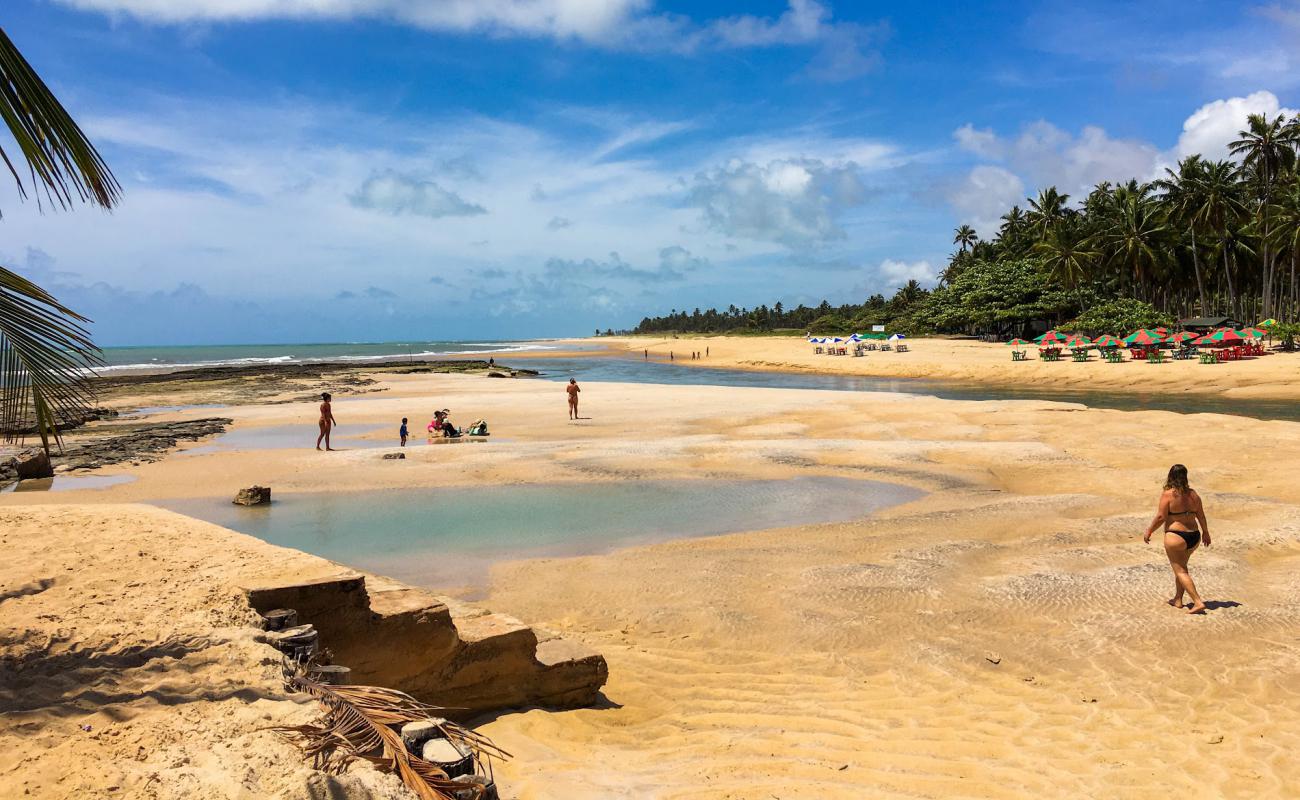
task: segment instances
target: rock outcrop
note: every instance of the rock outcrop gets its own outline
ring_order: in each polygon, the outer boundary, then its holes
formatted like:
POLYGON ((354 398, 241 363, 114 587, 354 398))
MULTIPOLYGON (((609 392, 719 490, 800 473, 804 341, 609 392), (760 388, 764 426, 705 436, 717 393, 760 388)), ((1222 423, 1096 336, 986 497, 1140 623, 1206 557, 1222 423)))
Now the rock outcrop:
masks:
POLYGON ((350 667, 353 681, 399 689, 426 703, 457 709, 447 714, 463 720, 485 712, 528 706, 569 709, 595 703, 609 673, 603 657, 584 645, 526 625, 512 617, 461 604, 452 605, 431 593, 380 578, 352 574, 298 584, 246 588, 245 593, 251 607, 262 613, 281 608, 296 609, 299 622, 313 625, 319 633, 321 647, 330 649, 335 662, 350 667))
POLYGON ((246 506, 252 506, 270 504, 271 500, 271 490, 269 487, 253 486, 238 491, 232 502, 235 504, 246 506))

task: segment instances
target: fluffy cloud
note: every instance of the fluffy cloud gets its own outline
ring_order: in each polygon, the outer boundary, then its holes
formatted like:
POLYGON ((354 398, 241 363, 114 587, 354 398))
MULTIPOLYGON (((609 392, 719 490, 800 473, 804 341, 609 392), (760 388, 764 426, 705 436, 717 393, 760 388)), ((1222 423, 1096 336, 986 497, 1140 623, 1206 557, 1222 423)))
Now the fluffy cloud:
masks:
POLYGON ((703 221, 709 228, 734 237, 777 242, 793 247, 802 247, 844 237, 844 233, 836 221, 841 211, 864 204, 867 195, 857 167, 854 163, 834 164, 811 158, 773 160, 765 165, 734 160, 722 167, 697 174, 688 194, 688 205, 700 210, 703 221))
POLYGON ((931 285, 937 281, 938 270, 927 261, 907 262, 886 259, 879 266, 877 271, 878 275, 892 286, 901 286, 911 280, 916 280, 924 285, 931 285))
POLYGON ((573 226, 574 222, 567 218, 559 216, 553 216, 547 223, 547 230, 556 231, 571 227, 573 226))
POLYGON ((1021 203, 1025 195, 1025 185, 1018 176, 1001 166, 981 165, 971 169, 964 179, 950 189, 947 194, 948 200, 963 221, 970 222, 979 231, 990 234, 997 225, 998 218, 1012 205, 1021 203))
POLYGON ((419 180, 411 176, 389 170, 370 177, 348 198, 353 206, 379 211, 393 215, 409 214, 434 218, 453 216, 471 216, 487 213, 482 206, 465 201, 458 195, 432 182, 419 180))
POLYGON ((1246 117, 1251 114, 1263 114, 1270 119, 1280 114, 1290 117, 1300 112, 1282 107, 1278 98, 1269 91, 1259 91, 1244 97, 1235 97, 1214 101, 1204 105, 1186 119, 1175 149, 1176 158, 1181 158, 1193 154, 1200 154, 1209 160, 1221 160, 1229 157, 1228 144, 1238 138, 1238 132, 1246 127, 1246 117))

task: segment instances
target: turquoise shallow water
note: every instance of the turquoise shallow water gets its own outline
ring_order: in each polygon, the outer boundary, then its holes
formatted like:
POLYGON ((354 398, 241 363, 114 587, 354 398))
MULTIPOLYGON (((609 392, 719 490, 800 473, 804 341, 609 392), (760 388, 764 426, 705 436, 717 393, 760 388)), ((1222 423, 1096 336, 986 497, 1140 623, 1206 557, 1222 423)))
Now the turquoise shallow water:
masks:
POLYGON ((168 508, 286 546, 419 585, 439 588, 484 587, 489 566, 496 561, 535 557, 597 553, 640 543, 862 518, 889 506, 916 499, 924 493, 912 488, 865 480, 803 477, 778 481, 634 481, 621 483, 522 485, 326 494, 276 494, 270 507, 245 508, 217 499, 163 502, 168 508))

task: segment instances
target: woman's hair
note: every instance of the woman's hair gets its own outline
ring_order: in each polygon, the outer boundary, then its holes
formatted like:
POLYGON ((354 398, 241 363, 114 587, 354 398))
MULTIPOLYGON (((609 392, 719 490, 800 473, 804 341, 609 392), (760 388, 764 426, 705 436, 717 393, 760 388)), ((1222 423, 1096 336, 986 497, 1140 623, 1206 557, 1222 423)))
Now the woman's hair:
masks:
POLYGON ((1181 495, 1187 494, 1191 491, 1188 481, 1188 472, 1187 467, 1181 464, 1175 464, 1170 468, 1164 488, 1167 489, 1172 489, 1181 495))
POLYGON ((322 401, 323 400, 328 402, 331 398, 331 394, 327 392, 321 394, 322 401))

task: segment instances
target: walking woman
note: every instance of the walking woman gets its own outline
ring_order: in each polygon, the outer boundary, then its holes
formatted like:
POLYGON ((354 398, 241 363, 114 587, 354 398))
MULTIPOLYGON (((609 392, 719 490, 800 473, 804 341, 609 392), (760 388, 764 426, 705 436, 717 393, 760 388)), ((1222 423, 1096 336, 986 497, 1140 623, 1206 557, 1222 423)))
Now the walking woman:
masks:
POLYGON ((330 443, 330 436, 332 428, 337 425, 332 413, 331 397, 330 393, 322 393, 321 398, 319 428, 320 432, 316 445, 317 450, 321 449, 320 444, 323 439, 327 451, 332 450, 330 443))
POLYGON ((1175 608, 1184 608, 1183 599, 1185 592, 1191 601, 1186 613, 1195 614, 1204 612, 1206 607, 1188 570, 1189 557, 1203 541, 1206 547, 1212 546, 1201 498, 1189 485, 1187 468, 1180 463, 1171 467, 1159 501, 1157 513, 1143 537, 1148 544, 1155 530, 1163 524, 1164 530, 1164 546, 1175 577, 1175 596, 1167 602, 1175 608))

